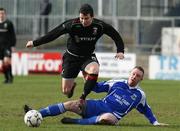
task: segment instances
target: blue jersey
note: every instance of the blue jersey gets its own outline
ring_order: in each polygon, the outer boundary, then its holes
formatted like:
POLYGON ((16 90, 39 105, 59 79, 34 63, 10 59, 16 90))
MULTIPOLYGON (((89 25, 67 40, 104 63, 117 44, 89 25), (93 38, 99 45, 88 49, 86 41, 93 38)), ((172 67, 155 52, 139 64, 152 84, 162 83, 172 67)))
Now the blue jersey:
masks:
POLYGON ((147 104, 145 94, 142 90, 138 85, 135 87, 131 87, 127 84, 127 80, 112 80, 108 81, 102 82, 97 83, 96 87, 92 90, 98 93, 101 92, 107 92, 107 95, 101 100, 88 100, 87 103, 86 115, 90 117, 90 115, 99 115, 103 113, 109 112, 113 114, 119 120, 127 114, 133 109, 136 108, 139 112, 144 114, 149 121, 153 124, 156 120, 157 121, 154 115, 151 110, 150 106, 147 104))

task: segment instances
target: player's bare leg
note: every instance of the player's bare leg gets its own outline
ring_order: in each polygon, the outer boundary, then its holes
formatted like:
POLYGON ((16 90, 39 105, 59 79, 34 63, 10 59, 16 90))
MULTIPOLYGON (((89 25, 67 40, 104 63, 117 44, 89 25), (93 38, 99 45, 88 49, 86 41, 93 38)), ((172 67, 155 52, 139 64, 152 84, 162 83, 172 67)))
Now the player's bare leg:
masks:
POLYGON ((1 59, 0 61, 0 72, 4 71, 3 70, 3 63, 1 59))
POLYGON ((74 79, 68 79, 62 78, 62 90, 63 94, 67 95, 68 99, 69 98, 73 96, 74 89, 76 85, 76 82, 75 84, 74 79))
POLYGON ((64 107, 66 111, 70 111, 80 115, 82 114, 82 109, 80 107, 80 103, 81 105, 80 100, 74 100, 72 101, 68 101, 63 103, 64 105, 64 107))

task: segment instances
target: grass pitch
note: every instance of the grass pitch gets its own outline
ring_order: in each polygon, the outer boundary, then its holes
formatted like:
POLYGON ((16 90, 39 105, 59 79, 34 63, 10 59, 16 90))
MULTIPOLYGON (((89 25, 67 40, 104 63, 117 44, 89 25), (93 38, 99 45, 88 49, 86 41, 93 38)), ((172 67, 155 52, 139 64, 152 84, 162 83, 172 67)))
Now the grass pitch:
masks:
MULTIPOLYGON (((91 125, 87 126, 77 125, 69 125, 61 124, 60 120, 63 116, 80 117, 75 114, 71 113, 66 113, 56 117, 48 117, 44 119, 40 127, 36 128, 32 128, 28 127, 24 124, 23 117, 24 117, 23 106, 24 104, 28 104, 35 109, 48 106, 47 105, 69 100, 68 98, 61 93, 60 87, 60 76, 56 75, 30 75, 28 76, 16 76, 13 84, 7 85, 0 83, 0 131, 31 131, 29 130, 43 131, 98 131, 96 130, 109 131, 146 131, 180 131, 180 81, 168 81, 148 80, 144 80, 141 84, 141 86, 145 92, 147 97, 147 100, 157 118, 158 118, 159 122, 162 122, 170 124, 168 127, 155 127, 150 124, 145 117, 134 110, 121 120, 117 126, 91 125)), ((82 92, 83 84, 83 80, 80 78, 77 79, 78 86, 76 87, 74 95, 71 99, 78 99, 82 92)), ((106 94, 97 94, 93 92, 87 98, 100 98, 106 94)), ((0 75, 0 81, 3 81, 3 77, 4 76, 0 75)))

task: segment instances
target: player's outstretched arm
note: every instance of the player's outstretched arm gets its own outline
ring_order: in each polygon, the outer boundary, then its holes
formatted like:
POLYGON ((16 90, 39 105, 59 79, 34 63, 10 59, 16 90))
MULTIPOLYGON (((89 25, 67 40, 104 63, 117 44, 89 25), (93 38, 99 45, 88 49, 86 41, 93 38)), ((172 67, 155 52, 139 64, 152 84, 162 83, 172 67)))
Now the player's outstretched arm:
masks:
POLYGON ((26 48, 30 48, 34 47, 33 42, 34 41, 28 41, 26 45, 26 48))

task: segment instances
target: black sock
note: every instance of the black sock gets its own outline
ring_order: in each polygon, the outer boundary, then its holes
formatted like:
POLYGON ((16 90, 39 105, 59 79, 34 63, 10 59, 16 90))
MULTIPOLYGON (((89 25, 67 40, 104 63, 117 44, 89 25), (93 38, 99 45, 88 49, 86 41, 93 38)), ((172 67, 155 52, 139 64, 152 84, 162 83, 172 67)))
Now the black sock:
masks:
POLYGON ((9 79, 12 80, 13 78, 12 72, 12 68, 10 64, 7 70, 8 70, 9 79))
POLYGON ((9 77, 8 76, 8 72, 7 68, 8 70, 7 66, 4 66, 3 64, 3 73, 5 78, 5 82, 6 80, 7 82, 9 77))
POLYGON ((87 79, 84 85, 84 91, 81 97, 79 98, 83 99, 87 98, 86 97, 91 91, 95 86, 97 81, 98 75, 96 74, 88 74, 87 79))
POLYGON ((8 76, 8 71, 6 69, 4 72, 5 81, 8 81, 9 77, 8 76))
POLYGON ((12 70, 11 65, 7 66, 4 66, 4 70, 3 68, 4 72, 5 80, 8 81, 13 79, 12 70))

